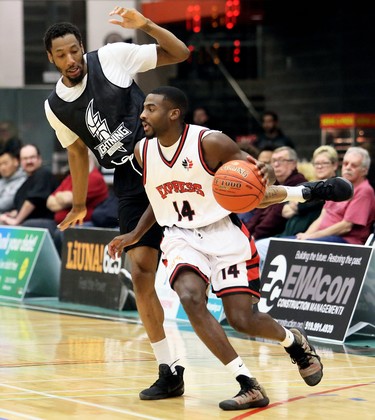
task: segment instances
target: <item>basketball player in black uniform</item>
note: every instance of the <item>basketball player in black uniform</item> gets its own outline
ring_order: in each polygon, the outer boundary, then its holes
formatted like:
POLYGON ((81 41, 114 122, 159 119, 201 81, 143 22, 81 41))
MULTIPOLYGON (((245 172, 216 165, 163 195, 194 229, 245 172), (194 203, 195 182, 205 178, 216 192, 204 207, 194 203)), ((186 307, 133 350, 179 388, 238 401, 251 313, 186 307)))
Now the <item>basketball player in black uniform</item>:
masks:
MULTIPOLYGON (((123 234, 132 230, 149 204, 142 183, 142 173, 133 154, 134 144, 144 136, 143 128, 139 117, 143 109, 144 95, 133 79, 135 74, 161 66, 181 62, 188 58, 189 51, 185 44, 170 32, 149 20, 136 10, 117 7, 109 14, 119 16, 121 20, 111 19, 110 23, 119 25, 125 28, 142 30, 154 38, 158 44, 141 45, 122 43, 108 44, 98 50, 85 54, 79 29, 69 23, 58 23, 51 26, 43 38, 49 61, 55 65, 62 75, 54 90, 45 102, 46 116, 63 147, 67 148, 70 171, 73 179, 73 208, 58 227, 62 230, 82 223, 86 213, 87 178, 89 165, 87 147, 93 152, 101 165, 106 168, 114 168, 114 190, 119 199, 119 216, 120 230, 123 234)), ((139 243, 126 249, 130 262, 138 311, 151 343, 159 366, 159 378, 153 386, 140 392, 140 399, 160 399, 183 395, 184 390, 183 367, 174 365, 163 327, 164 313, 154 288, 161 234, 159 226, 155 224, 139 243)))

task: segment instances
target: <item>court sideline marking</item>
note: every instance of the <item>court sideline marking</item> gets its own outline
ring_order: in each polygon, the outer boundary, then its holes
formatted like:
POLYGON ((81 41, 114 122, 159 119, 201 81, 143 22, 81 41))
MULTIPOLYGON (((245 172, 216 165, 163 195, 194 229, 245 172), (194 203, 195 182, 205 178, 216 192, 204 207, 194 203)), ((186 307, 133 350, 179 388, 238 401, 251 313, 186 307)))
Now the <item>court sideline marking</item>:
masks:
MULTIPOLYGON (((29 394, 34 394, 42 396, 53 399, 61 400, 71 402, 101 409, 122 414, 126 414, 144 419, 153 420, 163 420, 163 418, 156 417, 150 416, 143 414, 138 414, 133 411, 129 410, 125 410, 119 409, 113 407, 92 403, 87 402, 72 398, 59 396, 39 391, 32 390, 25 388, 0 383, 0 386, 13 389, 22 391, 29 394)), ((27 418, 34 419, 33 417, 25 417, 27 418)), ((18 414, 17 412, 12 414, 18 414)))
POLYGON ((301 396, 294 397, 286 400, 273 403, 265 407, 255 409, 251 411, 232 418, 229 420, 241 420, 256 414, 263 411, 285 404, 296 401, 308 398, 313 396, 317 396, 343 390, 372 385, 374 385, 375 381, 372 382, 359 384, 358 384, 341 387, 331 389, 324 391, 314 393, 301 396))
POLYGON ((31 420, 43 420, 39 417, 35 417, 27 415, 26 415, 13 411, 0 408, 0 412, 3 413, 14 415, 16 415, 23 418, 31 420))

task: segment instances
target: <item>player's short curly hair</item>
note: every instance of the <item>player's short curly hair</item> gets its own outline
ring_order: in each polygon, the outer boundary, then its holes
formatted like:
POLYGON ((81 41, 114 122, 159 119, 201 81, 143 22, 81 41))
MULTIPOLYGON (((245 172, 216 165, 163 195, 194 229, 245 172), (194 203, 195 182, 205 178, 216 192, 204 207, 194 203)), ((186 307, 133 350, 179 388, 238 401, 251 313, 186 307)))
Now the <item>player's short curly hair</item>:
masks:
POLYGON ((188 110, 188 101, 187 97, 183 91, 177 88, 170 86, 160 86, 149 93, 165 96, 164 99, 169 101, 174 104, 178 109, 179 107, 181 114, 181 119, 184 119, 188 110))
POLYGON ((68 22, 59 22, 61 23, 56 23, 49 27, 46 32, 43 38, 45 49, 49 52, 51 52, 52 45, 52 41, 56 38, 63 37, 66 35, 70 34, 74 35, 80 44, 82 44, 82 36, 78 28, 74 25, 68 22))

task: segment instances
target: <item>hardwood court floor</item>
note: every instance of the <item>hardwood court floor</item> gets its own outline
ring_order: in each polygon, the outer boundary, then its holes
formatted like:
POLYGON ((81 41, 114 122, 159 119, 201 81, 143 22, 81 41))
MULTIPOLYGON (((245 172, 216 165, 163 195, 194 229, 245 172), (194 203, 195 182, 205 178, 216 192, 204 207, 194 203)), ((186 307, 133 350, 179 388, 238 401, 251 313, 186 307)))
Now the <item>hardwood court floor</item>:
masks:
POLYGON ((237 383, 202 344, 186 324, 166 323, 167 333, 171 340, 173 351, 181 355, 181 363, 186 367, 185 376, 186 393, 183 397, 158 401, 139 401, 138 392, 155 381, 157 367, 143 327, 134 319, 102 319, 99 315, 94 318, 41 311, 22 305, 0 303, 1 330, 0 347, 0 418, 12 420, 25 419, 151 419, 184 419, 188 420, 233 419, 330 419, 375 419, 375 348, 363 346, 331 346, 315 342, 324 364, 324 378, 318 386, 311 388, 305 385, 285 351, 278 344, 255 341, 231 335, 231 341, 249 367, 268 392, 271 402, 267 408, 232 412, 225 412, 219 409, 218 402, 232 396, 238 392, 237 383))

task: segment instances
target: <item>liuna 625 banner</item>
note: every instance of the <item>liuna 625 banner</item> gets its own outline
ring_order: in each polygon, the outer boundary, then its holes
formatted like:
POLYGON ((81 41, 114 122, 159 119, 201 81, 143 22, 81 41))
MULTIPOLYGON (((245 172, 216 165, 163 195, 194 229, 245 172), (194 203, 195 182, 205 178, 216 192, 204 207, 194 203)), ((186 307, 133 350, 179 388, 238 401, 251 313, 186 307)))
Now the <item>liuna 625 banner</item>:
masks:
POLYGON ((260 311, 268 313, 280 323, 286 327, 303 326, 310 337, 315 337, 324 341, 343 342, 350 324, 366 274, 372 249, 369 247, 307 241, 272 239, 268 251, 262 274, 262 296, 258 306, 260 311))
POLYGON ((64 232, 59 299, 62 301, 67 302, 98 306, 113 309, 121 310, 124 304, 123 300, 124 296, 125 288, 119 275, 121 269, 124 265, 124 254, 114 260, 111 259, 107 251, 108 243, 118 234, 117 230, 112 229, 90 228, 70 228, 64 232))

